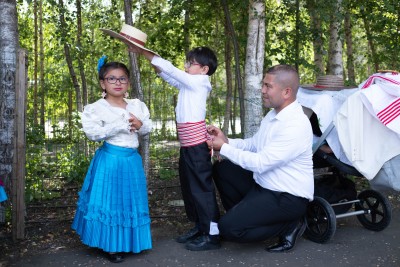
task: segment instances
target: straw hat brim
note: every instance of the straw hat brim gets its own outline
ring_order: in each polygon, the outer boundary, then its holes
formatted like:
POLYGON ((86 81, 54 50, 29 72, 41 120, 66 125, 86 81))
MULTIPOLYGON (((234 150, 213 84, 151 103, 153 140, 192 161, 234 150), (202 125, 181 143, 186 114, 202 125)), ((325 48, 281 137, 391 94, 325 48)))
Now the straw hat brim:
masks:
POLYGON ((326 90, 327 91, 336 91, 346 89, 353 89, 358 87, 356 86, 342 86, 338 87, 332 86, 333 87, 323 86, 318 86, 314 84, 315 85, 300 85, 301 88, 312 90, 322 91, 326 90))
POLYGON ((111 30, 107 29, 100 28, 100 30, 114 38, 118 39, 128 45, 134 45, 140 48, 150 52, 158 56, 159 56, 158 53, 155 52, 145 47, 144 46, 130 40, 126 38, 120 34, 111 30))

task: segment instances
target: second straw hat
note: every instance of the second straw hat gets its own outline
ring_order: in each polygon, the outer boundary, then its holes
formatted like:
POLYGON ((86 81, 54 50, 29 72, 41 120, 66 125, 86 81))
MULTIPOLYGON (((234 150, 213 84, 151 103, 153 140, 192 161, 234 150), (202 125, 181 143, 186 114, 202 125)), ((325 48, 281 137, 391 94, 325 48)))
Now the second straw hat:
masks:
POLYGON ((116 38, 129 45, 131 45, 132 44, 145 50, 153 53, 157 55, 159 55, 157 53, 145 47, 145 46, 147 39, 147 35, 143 32, 136 28, 132 26, 124 23, 119 33, 112 31, 112 30, 100 28, 103 32, 111 36, 112 37, 116 38))

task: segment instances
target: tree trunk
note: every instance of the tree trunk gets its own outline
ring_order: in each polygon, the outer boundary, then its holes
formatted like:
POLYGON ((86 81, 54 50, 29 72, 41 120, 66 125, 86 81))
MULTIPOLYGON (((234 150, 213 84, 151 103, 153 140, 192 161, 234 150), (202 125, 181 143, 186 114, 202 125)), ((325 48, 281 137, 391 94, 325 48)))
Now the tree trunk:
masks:
POLYGON ((312 37, 312 41, 314 54, 314 64, 316 68, 316 76, 325 75, 325 67, 323 53, 324 50, 323 45, 323 37, 321 25, 321 19, 320 12, 318 12, 317 7, 316 0, 307 0, 307 7, 310 17, 312 37))
POLYGON ((366 14, 370 14, 371 10, 368 10, 368 5, 364 6, 361 6, 361 16, 364 23, 365 30, 369 46, 369 47, 371 51, 371 55, 373 63, 375 70, 375 72, 378 72, 379 68, 379 63, 377 58, 377 54, 374 43, 372 35, 370 28, 369 21, 366 14))
POLYGON ((83 110, 83 106, 87 105, 88 103, 87 94, 87 85, 84 67, 83 61, 85 60, 84 55, 84 49, 83 49, 81 40, 82 36, 82 29, 81 8, 81 0, 76 0, 77 16, 77 39, 78 55, 77 60, 78 58, 78 66, 81 80, 82 88, 82 101, 83 103, 78 111, 82 112, 83 110))
POLYGON ((296 28, 295 35, 294 45, 295 49, 295 67, 297 71, 299 69, 300 55, 300 0, 296 0, 296 12, 295 10, 296 19, 295 30, 296 28))
MULTIPOLYGON (((17 28, 18 26, 16 4, 16 0, 0 0, 0 15, 1 19, 0 32, 0 114, 0 177, 6 185, 7 192, 9 192, 10 178, 12 172, 15 152, 14 146, 15 142, 15 133, 16 101, 16 85, 17 55, 19 47, 18 32, 17 28)), ((13 238, 24 238, 14 234, 17 226, 15 221, 13 221, 13 238)), ((9 195, 14 204, 19 196, 23 200, 24 196, 9 195)), ((16 219, 14 215, 12 220, 16 219)))
MULTIPOLYGON (((63 0, 59 0, 59 4, 60 14, 59 14, 61 29, 61 35, 63 40, 65 57, 73 85, 75 89, 77 110, 82 110, 81 93, 80 88, 73 65, 72 58, 70 54, 70 48, 69 44, 67 40, 67 27, 64 16, 65 10, 63 3, 63 0)), ((72 124, 72 113, 73 109, 71 100, 70 102, 69 100, 69 108, 68 121, 70 128, 72 124)), ((69 135, 71 138, 71 128, 69 131, 69 135)), ((70 97, 72 97, 72 94, 69 94, 70 97)))
POLYGON ((39 0, 39 44, 40 52, 39 50, 40 72, 40 97, 41 101, 40 108, 40 123, 42 131, 43 137, 45 134, 45 103, 46 91, 44 69, 44 60, 45 62, 44 55, 43 34, 43 1, 39 0))
MULTIPOLYGON (((231 57, 232 59, 231 50, 231 44, 229 39, 225 37, 225 60, 226 82, 226 103, 225 108, 223 125, 222 129, 225 134, 229 133, 228 132, 229 127, 229 123, 231 119, 232 96, 233 87, 232 82, 231 57)), ((229 33, 225 23, 226 35, 229 36, 229 33)))
MULTIPOLYGON (((245 112, 244 95, 241 74, 240 67, 239 50, 239 46, 238 42, 233 26, 230 16, 229 8, 226 0, 221 0, 221 4, 223 8, 226 21, 227 25, 227 27, 230 33, 229 35, 232 39, 234 51, 235 65, 235 77, 237 89, 239 96, 240 113, 241 125, 241 130, 242 136, 245 132, 245 124, 244 126, 245 118, 245 112)), ((231 119, 235 120, 235 118, 231 119)))
POLYGON ((33 38, 34 42, 34 52, 34 59, 33 84, 33 121, 36 126, 38 123, 38 113, 39 109, 38 100, 38 51, 38 18, 37 20, 38 13, 37 8, 38 10, 38 0, 34 0, 33 2, 33 6, 34 28, 34 34, 33 38))
POLYGON ((190 13, 190 8, 192 4, 192 0, 186 0, 185 3, 185 13, 183 29, 184 41, 184 45, 185 55, 189 52, 190 48, 190 35, 189 31, 190 13))
POLYGON ((345 35, 346 49, 347 61, 347 65, 348 77, 349 84, 354 85, 356 84, 355 79, 354 58, 353 53, 353 47, 352 30, 352 26, 350 10, 348 8, 345 13, 344 27, 345 35))
MULTIPOLYGON (((144 95, 141 84, 141 79, 138 62, 136 53, 129 53, 130 61, 131 73, 133 90, 139 100, 144 101, 144 95)), ((144 170, 147 178, 149 174, 150 164, 150 133, 145 135, 139 138, 140 146, 139 150, 142 157, 144 170)), ((124 5, 125 23, 129 25, 133 25, 131 1, 129 0, 124 0, 124 5)))
POLYGON ((262 103, 261 100, 261 83, 263 76, 263 71, 265 44, 265 1, 259 0, 250 1, 249 13, 248 34, 246 51, 245 74, 245 105, 244 136, 245 138, 253 136, 258 129, 263 115, 262 103))
POLYGON ((14 122, 16 98, 15 97, 15 79, 17 58, 17 50, 19 46, 17 26, 16 4, 15 0, 0 0, 1 9, 0 10, 0 15, 2 23, 0 29, 0 113, 0 178, 4 178, 8 177, 12 170, 14 133, 14 122))
MULTIPOLYGON (((237 97, 238 92, 239 91, 235 90, 233 92, 233 108, 231 110, 231 129, 232 135, 236 136, 236 122, 237 106, 238 108, 237 104, 238 96, 237 97)), ((242 134, 243 136, 243 131, 242 134)))
POLYGON ((343 56, 342 43, 341 38, 339 34, 341 26, 341 20, 340 20, 342 12, 341 11, 342 0, 336 0, 333 5, 333 9, 331 17, 329 30, 330 36, 329 42, 328 61, 328 67, 327 74, 343 77, 343 61, 342 54, 343 56))

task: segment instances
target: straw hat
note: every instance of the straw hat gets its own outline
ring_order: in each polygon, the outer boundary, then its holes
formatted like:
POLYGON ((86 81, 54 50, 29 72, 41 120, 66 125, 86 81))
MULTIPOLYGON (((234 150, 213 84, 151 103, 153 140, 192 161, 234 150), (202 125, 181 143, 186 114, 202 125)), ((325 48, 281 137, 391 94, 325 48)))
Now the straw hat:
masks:
POLYGON ((347 86, 344 86, 344 82, 342 77, 341 76, 333 75, 325 75, 317 77, 317 81, 316 84, 310 85, 301 85, 301 87, 306 89, 321 90, 337 90, 355 88, 355 86, 351 87, 347 86))
POLYGON ((157 53, 149 49, 145 48, 145 46, 147 39, 147 35, 143 32, 136 28, 127 24, 123 24, 123 25, 119 33, 117 33, 111 30, 107 29, 100 28, 103 32, 111 36, 112 37, 116 38, 129 45, 133 45, 132 44, 145 50, 154 53, 155 55, 159 55, 157 53))

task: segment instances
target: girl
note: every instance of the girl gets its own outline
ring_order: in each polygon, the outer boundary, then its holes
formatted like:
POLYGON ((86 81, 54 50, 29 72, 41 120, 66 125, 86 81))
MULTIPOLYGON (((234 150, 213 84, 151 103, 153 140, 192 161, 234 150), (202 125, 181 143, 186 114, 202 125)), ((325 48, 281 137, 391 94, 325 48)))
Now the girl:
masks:
POLYGON ((124 64, 117 62, 104 63, 107 57, 103 56, 99 61, 98 69, 103 98, 85 107, 81 117, 83 130, 88 138, 93 141, 104 141, 97 150, 91 162, 80 193, 75 216, 72 227, 80 236, 83 243, 91 247, 97 247, 108 253, 111 262, 118 263, 124 260, 122 252, 138 252, 152 248, 146 180, 141 158, 137 150, 138 146, 138 135, 144 135, 150 132, 152 125, 148 109, 144 103, 137 99, 126 99, 129 86, 129 71, 124 64))
POLYGON ((1 178, 0 179, 0 202, 3 202, 7 200, 8 198, 4 188, 4 184, 1 178))

